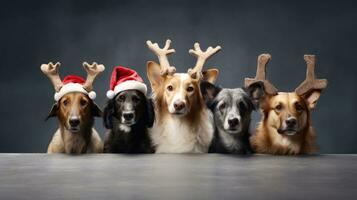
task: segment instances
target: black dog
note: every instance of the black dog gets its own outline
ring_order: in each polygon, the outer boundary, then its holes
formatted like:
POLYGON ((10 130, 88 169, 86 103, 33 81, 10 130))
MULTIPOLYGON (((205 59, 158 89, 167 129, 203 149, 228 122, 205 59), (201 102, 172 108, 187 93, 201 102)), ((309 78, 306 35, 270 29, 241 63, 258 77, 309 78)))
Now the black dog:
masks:
POLYGON ((256 101, 263 93, 263 87, 262 83, 257 83, 248 88, 236 88, 234 89, 220 88, 208 82, 202 81, 200 87, 208 108, 213 112, 215 127, 215 132, 213 140, 209 149, 209 153, 228 153, 243 154, 252 153, 252 152, 249 140, 250 136, 249 130, 252 112, 256 107, 256 101))
POLYGON ((104 153, 153 153, 154 149, 152 148, 150 136, 148 134, 148 128, 152 127, 155 118, 153 104, 151 100, 146 97, 143 93, 137 90, 126 90, 117 94, 113 99, 109 100, 104 110, 104 124, 107 129, 110 129, 106 136, 104 144, 104 153))

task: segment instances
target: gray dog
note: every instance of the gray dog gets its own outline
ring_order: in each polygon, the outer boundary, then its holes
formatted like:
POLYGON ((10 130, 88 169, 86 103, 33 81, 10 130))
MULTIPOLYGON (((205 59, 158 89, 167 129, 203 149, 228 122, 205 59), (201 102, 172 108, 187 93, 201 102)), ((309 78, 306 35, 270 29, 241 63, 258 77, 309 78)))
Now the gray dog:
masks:
POLYGON ((205 81, 201 82, 201 91, 208 107, 212 112, 214 116, 215 128, 215 134, 208 153, 223 153, 246 154, 252 152, 249 141, 250 134, 249 129, 252 112, 257 106, 258 99, 264 96, 264 88, 263 84, 259 82, 252 85, 248 88, 223 89, 205 81))

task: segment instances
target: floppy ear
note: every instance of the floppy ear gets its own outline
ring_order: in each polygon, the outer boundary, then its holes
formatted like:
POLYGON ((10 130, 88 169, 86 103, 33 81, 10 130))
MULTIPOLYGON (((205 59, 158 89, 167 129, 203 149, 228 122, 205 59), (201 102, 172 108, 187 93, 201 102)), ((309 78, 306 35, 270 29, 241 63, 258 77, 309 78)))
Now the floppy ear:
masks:
POLYGON ((206 103, 206 104, 214 99, 221 90, 222 89, 218 87, 211 83, 206 81, 202 81, 200 84, 201 92, 206 103))
POLYGON ((147 76, 151 84, 151 88, 152 86, 153 90, 155 90, 163 83, 164 79, 165 78, 161 76, 160 72, 161 68, 159 64, 153 61, 148 61, 147 64, 147 76))
POLYGON ((45 119, 46 122, 49 118, 57 116, 58 106, 57 102, 56 104, 55 102, 52 106, 52 107, 49 113, 48 114, 48 115, 45 119))
POLYGON ((92 115, 96 117, 102 117, 103 113, 96 103, 93 102, 92 105, 92 115))
POLYGON ((154 103, 152 99, 150 98, 148 99, 147 100, 147 127, 150 128, 153 126, 155 120, 155 116, 154 103))
POLYGON ((253 99, 247 96, 244 96, 243 100, 244 101, 240 102, 244 104, 244 108, 248 111, 250 112, 256 109, 258 107, 253 103, 255 102, 251 100, 253 99))
POLYGON ((203 77, 202 80, 205 81, 210 82, 208 83, 214 84, 216 81, 219 74, 219 70, 215 68, 211 68, 213 69, 209 69, 202 72, 203 77))
POLYGON ((252 84, 248 87, 246 89, 247 92, 251 99, 252 99, 255 106, 256 107, 258 106, 261 101, 265 96, 265 92, 264 83, 261 81, 259 81, 252 84))
POLYGON ((322 90, 313 90, 307 93, 308 94, 303 95, 303 97, 307 103, 308 106, 311 111, 316 105, 319 98, 321 94, 322 90))
POLYGON ((103 120, 104 126, 108 129, 112 129, 113 127, 112 123, 114 111, 114 105, 113 101, 115 100, 109 100, 107 104, 104 109, 103 116, 103 120))

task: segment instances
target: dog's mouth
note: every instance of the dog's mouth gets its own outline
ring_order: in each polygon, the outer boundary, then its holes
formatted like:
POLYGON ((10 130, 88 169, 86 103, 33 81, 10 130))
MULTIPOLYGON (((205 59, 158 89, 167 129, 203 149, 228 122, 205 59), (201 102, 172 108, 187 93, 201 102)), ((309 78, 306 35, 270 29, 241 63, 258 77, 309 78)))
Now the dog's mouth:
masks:
POLYGON ((230 127, 227 129, 225 129, 226 132, 231 134, 235 134, 239 132, 239 130, 240 132, 239 127, 230 127))
POLYGON ((285 129, 279 129, 277 130, 279 134, 287 135, 288 136, 292 136, 296 134, 297 133, 297 129, 293 128, 287 128, 285 129))
POLYGON ((121 122, 120 120, 121 124, 128 126, 131 126, 135 124, 136 122, 136 121, 135 117, 129 118, 125 118, 123 115, 121 118, 121 122))
POLYGON ((237 134, 241 132, 241 129, 239 125, 235 126, 222 127, 225 132, 231 134, 237 134))
POLYGON ((126 120, 123 120, 122 123, 123 124, 127 126, 131 126, 135 124, 136 123, 135 120, 128 120, 130 121, 126 120))
POLYGON ((70 127, 68 130, 73 133, 76 133, 80 131, 80 127, 78 126, 76 127, 70 127))
POLYGON ((174 112, 170 113, 174 115, 176 116, 180 116, 179 117, 186 115, 186 111, 176 111, 174 112))

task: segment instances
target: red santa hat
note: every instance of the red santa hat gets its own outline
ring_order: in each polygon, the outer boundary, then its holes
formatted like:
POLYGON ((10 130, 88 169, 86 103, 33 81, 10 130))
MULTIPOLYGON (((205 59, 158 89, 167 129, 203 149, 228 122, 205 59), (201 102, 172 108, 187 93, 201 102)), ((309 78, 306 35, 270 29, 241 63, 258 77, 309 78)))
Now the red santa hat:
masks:
POLYGON ((113 99, 119 92, 127 90, 138 90, 142 92, 145 96, 147 93, 147 88, 144 82, 137 72, 131 69, 120 66, 114 68, 111 76, 110 85, 110 89, 106 94, 109 99, 113 99))
POLYGON ((80 92, 85 94, 88 95, 89 98, 93 100, 96 98, 96 93, 93 91, 88 92, 88 91, 83 88, 83 83, 84 85, 85 81, 82 77, 74 75, 68 75, 62 80, 63 85, 59 91, 55 93, 54 97, 55 101, 57 101, 63 97, 66 94, 73 92, 80 92))

